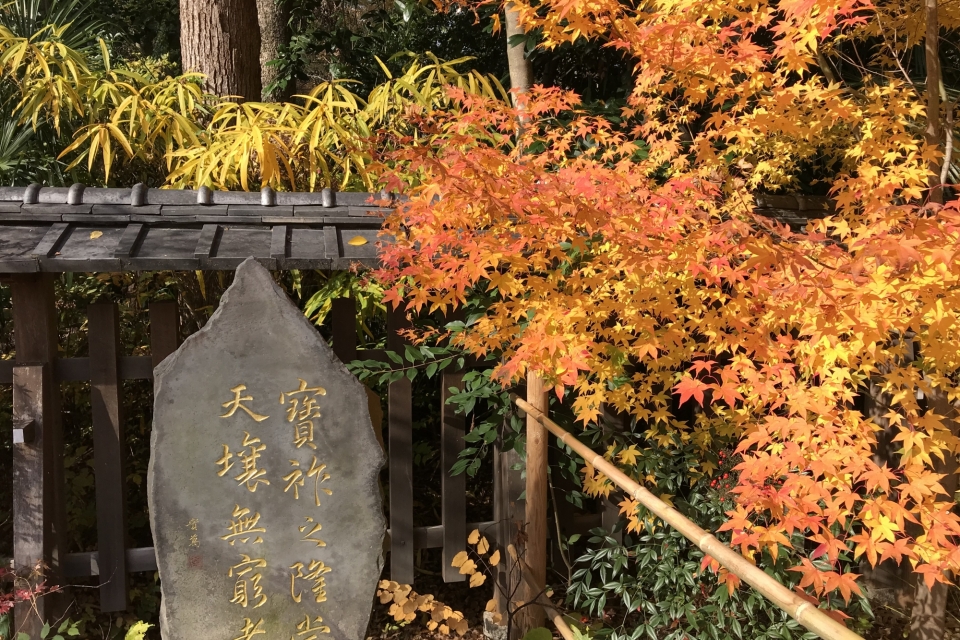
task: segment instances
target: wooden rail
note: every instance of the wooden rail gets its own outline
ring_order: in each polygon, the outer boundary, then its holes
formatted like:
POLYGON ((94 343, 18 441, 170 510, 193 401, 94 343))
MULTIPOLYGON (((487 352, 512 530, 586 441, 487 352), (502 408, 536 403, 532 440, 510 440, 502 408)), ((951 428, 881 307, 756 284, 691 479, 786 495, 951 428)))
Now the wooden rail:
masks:
MULTIPOLYGON (((61 564, 62 576, 66 578, 80 578, 101 575, 99 551, 66 554, 61 564)), ((148 572, 157 570, 157 561, 154 547, 140 547, 125 549, 126 573, 148 572)), ((414 527, 413 532, 414 549, 444 548, 447 534, 443 525, 414 527)), ((493 537, 496 523, 492 521, 468 523, 464 527, 470 530, 476 529, 493 537)), ((390 549, 391 541, 391 530, 387 528, 383 542, 385 551, 390 549)), ((0 568, 13 567, 12 559, 0 558, 0 568)))
MULTIPOLYGON (((547 417, 541 410, 521 398, 514 396, 515 404, 533 419, 577 453, 582 456, 586 463, 605 474, 615 484, 665 522, 674 528, 732 573, 751 586, 802 625, 825 640, 863 640, 863 638, 778 582, 728 546, 665 503, 547 417)), ((527 493, 528 502, 539 498, 546 504, 546 495, 534 497, 527 493)))

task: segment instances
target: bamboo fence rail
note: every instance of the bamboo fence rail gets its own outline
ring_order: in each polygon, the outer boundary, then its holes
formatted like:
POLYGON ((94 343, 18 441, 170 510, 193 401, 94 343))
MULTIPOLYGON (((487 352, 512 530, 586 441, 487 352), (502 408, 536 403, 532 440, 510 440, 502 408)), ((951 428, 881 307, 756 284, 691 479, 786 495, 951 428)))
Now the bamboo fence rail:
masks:
MULTIPOLYGON (((778 582, 728 546, 665 503, 547 417, 544 413, 523 399, 515 396, 513 400, 517 406, 551 433, 584 458, 585 462, 602 472, 621 489, 665 522, 674 528, 732 573, 751 586, 802 625, 825 640, 863 640, 863 638, 778 582)), ((537 498, 527 495, 528 502, 537 498)))

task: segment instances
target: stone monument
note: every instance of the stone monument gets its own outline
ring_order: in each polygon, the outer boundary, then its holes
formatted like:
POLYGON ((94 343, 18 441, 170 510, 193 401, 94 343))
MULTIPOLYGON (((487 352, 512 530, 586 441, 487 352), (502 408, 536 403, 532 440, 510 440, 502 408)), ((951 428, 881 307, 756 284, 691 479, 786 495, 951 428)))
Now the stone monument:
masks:
POLYGON ((155 408, 148 479, 148 501, 162 589, 161 630, 163 640, 362 640, 366 629, 382 564, 382 543, 385 529, 378 478, 385 456, 372 427, 365 388, 340 362, 335 354, 259 263, 250 257, 237 269, 235 279, 209 323, 156 368, 155 408))

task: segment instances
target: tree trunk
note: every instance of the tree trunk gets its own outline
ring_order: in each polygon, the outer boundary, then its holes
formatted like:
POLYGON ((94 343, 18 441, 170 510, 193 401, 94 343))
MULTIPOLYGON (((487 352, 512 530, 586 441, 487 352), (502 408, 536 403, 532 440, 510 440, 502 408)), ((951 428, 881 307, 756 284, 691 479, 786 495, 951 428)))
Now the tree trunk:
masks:
MULTIPOLYGON (((871 602, 903 610, 912 607, 915 592, 912 567, 909 562, 898 563, 890 558, 872 567, 864 555, 860 567, 871 602)), ((863 396, 865 416, 871 418, 881 429, 877 435, 877 445, 873 461, 878 465, 896 469, 899 462, 896 452, 899 444, 893 440, 899 430, 891 425, 887 414, 891 411, 890 396, 882 391, 879 379, 870 379, 867 385, 867 393, 863 396)), ((907 357, 912 360, 912 353, 907 357)))
POLYGON ((289 11, 287 4, 284 0, 256 0, 261 38, 260 49, 260 70, 263 101, 286 101, 292 94, 294 87, 289 84, 282 89, 278 88, 268 94, 268 88, 276 79, 278 75, 278 68, 267 63, 277 58, 282 47, 288 44, 290 40, 289 11))
MULTIPOLYGON (((926 83, 927 111, 927 125, 925 131, 925 138, 928 145, 932 148, 939 148, 942 136, 940 97, 941 74, 939 56, 939 39, 938 0, 924 0, 926 24, 925 47, 925 55, 927 75, 926 83)), ((943 204, 943 192, 940 177, 941 170, 940 161, 935 159, 930 162, 929 173, 930 201, 943 204)))
MULTIPOLYGON (((946 609, 948 589, 947 585, 937 582, 932 589, 928 589, 922 578, 918 576, 915 600, 911 617, 911 628, 909 640, 940 640, 945 637, 946 627, 946 609)), ((944 425, 948 427, 955 436, 960 432, 960 424, 957 420, 958 416, 958 407, 949 401, 945 392, 937 388, 928 398, 929 410, 942 417, 944 425)), ((935 457, 935 472, 947 475, 939 482, 948 494, 942 500, 953 501, 958 482, 956 455, 947 451, 944 462, 935 457)))
POLYGON ((506 4, 505 13, 508 63, 511 88, 513 92, 513 99, 516 107, 518 95, 528 93, 532 85, 532 67, 529 60, 525 56, 525 47, 522 43, 511 47, 510 41, 513 36, 525 35, 518 22, 518 14, 512 2, 506 4))
POLYGON ((260 39, 256 0, 180 0, 181 40, 181 50, 183 69, 188 72, 199 72, 206 75, 204 89, 217 95, 238 96, 242 99, 258 100, 261 94, 259 54, 260 50, 260 39))

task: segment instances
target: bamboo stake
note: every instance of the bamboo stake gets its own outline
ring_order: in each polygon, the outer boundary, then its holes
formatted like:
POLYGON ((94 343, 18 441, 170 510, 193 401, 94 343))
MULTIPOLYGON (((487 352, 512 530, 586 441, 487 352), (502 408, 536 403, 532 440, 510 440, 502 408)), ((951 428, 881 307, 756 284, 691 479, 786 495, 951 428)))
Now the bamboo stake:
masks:
POLYGON ((510 557, 517 562, 524 582, 533 594, 538 594, 537 601, 543 608, 552 622, 565 640, 575 640, 573 632, 563 617, 560 611, 546 594, 543 585, 537 584, 532 574, 531 568, 523 559, 518 556, 514 545, 508 544, 507 549, 510 557))
POLYGON ((514 401, 518 407, 527 413, 528 420, 532 417, 572 449, 582 456, 587 463, 603 473, 630 496, 679 532, 732 573, 750 585, 802 625, 825 640, 864 640, 861 636, 850 630, 807 601, 788 589, 709 533, 655 496, 554 422, 525 400, 515 397, 514 401))

